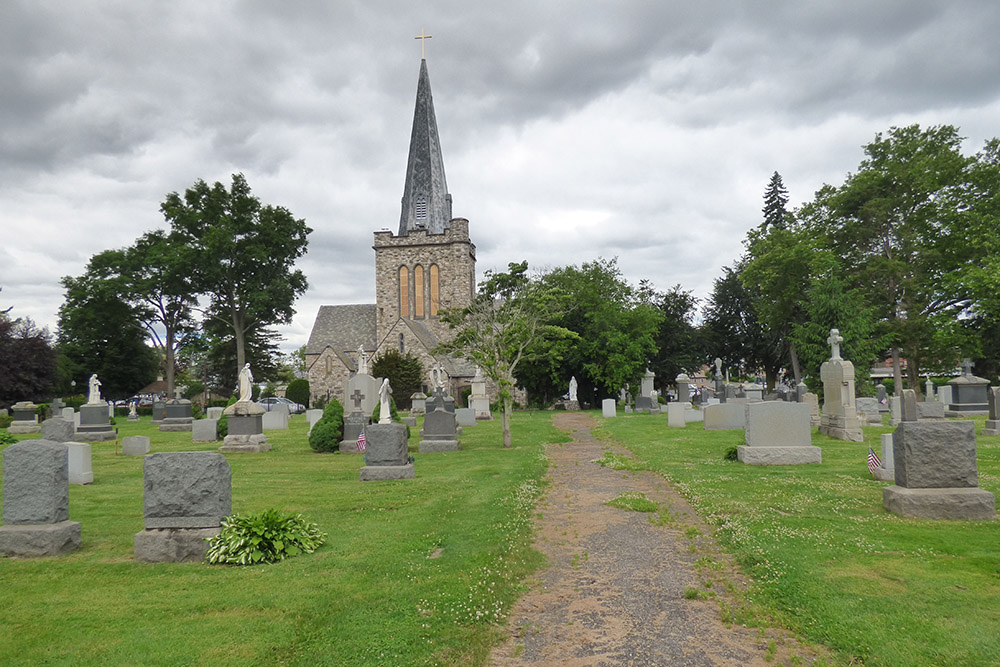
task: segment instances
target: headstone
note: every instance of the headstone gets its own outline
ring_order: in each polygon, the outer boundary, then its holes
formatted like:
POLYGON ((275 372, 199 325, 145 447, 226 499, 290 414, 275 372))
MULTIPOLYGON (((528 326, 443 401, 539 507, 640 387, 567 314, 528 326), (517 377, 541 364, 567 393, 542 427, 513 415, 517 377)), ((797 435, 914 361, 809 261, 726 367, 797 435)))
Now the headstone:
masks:
POLYGON ((908 518, 993 520, 995 513, 995 498, 993 494, 978 488, 975 427, 973 421, 936 421, 920 422, 904 420, 893 433, 895 485, 883 488, 883 507, 892 512, 908 518))
POLYGON ((727 384, 725 388, 725 396, 727 401, 733 398, 737 398, 738 389, 736 386, 727 384))
POLYGON ((138 422, 139 420, 138 411, 137 413, 138 407, 137 402, 133 402, 129 404, 129 411, 127 417, 127 421, 132 422, 138 422))
POLYGON ((935 401, 935 386, 931 379, 928 377, 925 383, 925 389, 924 402, 935 401))
POLYGON ((357 373, 348 380, 345 396, 345 413, 358 411, 367 416, 372 414, 379 401, 379 393, 380 381, 368 374, 357 373))
POLYGON ((624 408, 624 413, 627 414, 633 414, 633 409, 631 405, 630 404, 626 404, 624 408))
POLYGON ((437 409, 443 409, 454 414, 455 408, 455 399, 445 393, 443 388, 439 387, 434 391, 434 395, 426 401, 425 406, 427 413, 437 409))
POLYGON ((288 422, 289 416, 287 410, 275 409, 276 410, 265 411, 262 415, 262 431, 284 430, 288 430, 288 422))
POLYGON ((208 407, 206 410, 206 418, 211 419, 219 420, 223 416, 224 408, 222 407, 217 406, 213 407, 208 407))
POLYGON ((122 439, 122 454, 125 456, 144 456, 150 453, 150 438, 145 436, 129 436, 122 439))
POLYGON ((193 410, 192 403, 186 399, 172 399, 165 402, 165 410, 164 417, 159 425, 160 432, 186 432, 192 430, 193 414, 193 410))
POLYGON ((684 373, 680 373, 675 379, 677 394, 677 403, 688 403, 690 400, 690 377, 684 373))
POLYGON ((991 387, 988 394, 988 400, 989 412, 984 429, 980 432, 981 435, 992 436, 1000 435, 1000 387, 991 387))
POLYGON ((763 386, 756 383, 751 383, 744 386, 744 392, 748 403, 763 401, 763 386))
POLYGON ((41 425, 42 439, 57 442, 66 442, 73 441, 75 432, 75 427, 72 421, 68 421, 59 416, 45 421, 41 425))
POLYGON ((53 399, 50 403, 50 408, 54 416, 60 414, 63 408, 66 407, 62 399, 57 397, 53 399))
POLYGON ((801 402, 809 406, 810 412, 810 426, 813 428, 817 428, 821 425, 821 421, 818 396, 814 393, 810 392, 806 392, 802 396, 801 402))
POLYGON ((827 341, 832 347, 831 359, 822 364, 820 373, 824 388, 824 400, 819 431, 832 438, 848 441, 863 442, 863 435, 857 413, 855 402, 854 368, 852 363, 841 358, 839 346, 843 340, 837 329, 832 329, 827 341))
POLYGON ((637 412, 645 411, 649 411, 653 408, 652 401, 652 395, 655 376, 648 368, 641 379, 640 393, 635 402, 635 408, 637 412))
POLYGON ((602 417, 607 418, 614 418, 616 415, 616 408, 615 399, 611 398, 603 399, 602 404, 602 417))
POLYGON ((153 401, 152 412, 152 424, 159 425, 166 418, 166 402, 161 398, 157 398, 153 401))
POLYGON ((988 415, 988 397, 989 381, 983 378, 972 375, 972 360, 966 359, 963 364, 964 370, 963 375, 949 381, 948 385, 952 388, 952 402, 946 406, 946 417, 961 417, 984 416, 988 415))
POLYGON ((66 442, 68 453, 68 479, 70 484, 84 485, 92 483, 94 478, 92 464, 92 449, 90 444, 75 442, 66 442))
POLYGON ((875 468, 872 473, 875 478, 881 481, 894 481, 895 475, 893 461, 893 438, 892 433, 881 434, 881 466, 875 468))
POLYGON ((863 421, 868 424, 882 425, 882 419, 877 398, 869 397, 856 398, 856 404, 859 420, 863 417, 863 421))
POLYGON ((224 455, 212 452, 172 452, 151 454, 144 459, 144 518, 145 528, 134 536, 134 551, 136 560, 147 562, 192 562, 204 560, 207 549, 206 539, 219 533, 221 519, 232 514, 231 469, 224 455))
POLYGON ((421 392, 416 392, 411 395, 411 406, 410 413, 415 415, 424 414, 426 411, 426 403, 427 395, 421 392))
POLYGON ((415 476, 413 463, 408 454, 408 445, 405 425, 397 423, 373 424, 366 427, 366 435, 365 466, 360 469, 360 481, 375 481, 409 479, 415 476))
POLYGON ((341 454, 359 454, 363 453, 357 447, 357 441, 363 430, 369 423, 369 417, 359 412, 353 412, 344 416, 343 425, 343 438, 339 444, 339 450, 341 454))
POLYGON ((877 392, 877 396, 876 396, 879 406, 880 413, 885 414, 890 412, 888 401, 888 396, 887 391, 884 385, 879 384, 876 388, 877 392))
POLYGON ((473 408, 456 408, 455 415, 458 425, 463 427, 468 426, 476 426, 476 416, 473 408))
POLYGON ((311 434, 312 429, 315 423, 319 421, 322 418, 323 410, 319 409, 310 409, 306 411, 306 417, 308 425, 309 425, 308 434, 311 434))
POLYGON ((14 404, 11 409, 11 413, 13 420, 7 430, 12 434, 21 434, 38 433, 42 430, 38 422, 37 412, 37 407, 34 403, 27 401, 23 401, 14 404))
POLYGON ((68 520, 69 493, 68 462, 68 449, 65 444, 44 440, 28 440, 11 445, 3 451, 3 524, 0 528, 0 554, 23 557, 54 556, 72 552, 80 547, 81 537, 80 523, 68 520))
POLYGON ((417 427, 417 416, 406 416, 401 418, 402 423, 407 425, 411 427, 417 427))
POLYGON ((907 389, 902 391, 900 399, 901 403, 901 407, 900 418, 901 422, 914 422, 918 420, 916 394, 914 390, 907 389))
POLYGON ((74 420, 75 410, 71 407, 64 407, 61 411, 61 417, 69 422, 74 423, 74 428, 75 426, 74 420))
POLYGON ((685 412, 685 420, 687 423, 698 422, 703 422, 704 418, 704 412, 702 409, 688 408, 685 412))
POLYGON ((260 405, 249 401, 238 401, 224 410, 228 423, 228 432, 219 451, 234 453, 260 453, 272 450, 263 432, 262 417, 265 411, 260 405))
POLYGON ((745 444, 737 449, 738 460, 749 465, 792 465, 821 463, 822 455, 821 448, 811 445, 811 432, 808 406, 803 404, 783 402, 754 402, 746 405, 746 421, 745 444))
POLYGON ((953 390, 952 385, 942 385, 938 390, 937 398, 939 402, 946 406, 946 411, 948 405, 952 404, 953 390))
POLYGON ((685 427, 687 422, 687 415, 689 411, 687 402, 671 402, 667 404, 668 427, 679 428, 685 427))
POLYGON ((916 403, 918 421, 932 419, 941 420, 945 419, 945 408, 944 404, 934 401, 925 401, 916 403))
POLYGON ((80 407, 80 422, 76 429, 74 440, 84 442, 98 442, 116 439, 115 429, 110 423, 107 406, 104 402, 95 404, 85 404, 80 407))
POLYGON ((192 442, 214 442, 218 440, 218 419, 201 419, 192 421, 192 442))
POLYGON ((714 361, 715 371, 715 394, 721 403, 726 403, 726 392, 725 382, 722 370, 722 359, 717 357, 714 361))
POLYGON ((443 409, 436 409, 427 413, 424 419, 423 428, 420 433, 419 453, 430 453, 448 451, 457 451, 460 447, 457 437, 457 423, 456 412, 449 412, 443 409))
POLYGON ((746 405, 735 403, 727 403, 707 406, 703 409, 704 416, 704 430, 741 430, 745 428, 746 422, 746 405))
POLYGON ((902 402, 900 396, 896 395, 889 398, 890 410, 890 426, 896 427, 902 420, 902 402))

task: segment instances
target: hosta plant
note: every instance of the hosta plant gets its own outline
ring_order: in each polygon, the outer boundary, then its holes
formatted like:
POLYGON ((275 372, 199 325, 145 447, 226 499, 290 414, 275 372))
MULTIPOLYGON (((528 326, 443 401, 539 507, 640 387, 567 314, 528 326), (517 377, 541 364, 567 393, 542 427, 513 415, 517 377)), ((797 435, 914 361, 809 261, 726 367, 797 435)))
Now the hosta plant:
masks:
POLYGON ((210 539, 206 557, 209 563, 248 565, 276 562, 301 553, 312 553, 326 541, 327 534, 320 531, 317 524, 308 521, 300 514, 285 514, 273 508, 256 514, 235 514, 221 519, 222 531, 210 539))

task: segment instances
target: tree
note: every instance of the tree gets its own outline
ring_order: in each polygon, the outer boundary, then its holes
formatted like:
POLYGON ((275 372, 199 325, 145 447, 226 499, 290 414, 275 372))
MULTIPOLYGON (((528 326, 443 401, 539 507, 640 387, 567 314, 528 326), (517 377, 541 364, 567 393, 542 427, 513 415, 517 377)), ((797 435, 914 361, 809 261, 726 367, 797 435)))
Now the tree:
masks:
POLYGON ((302 271, 293 268, 295 261, 306 252, 308 235, 312 230, 283 207, 264 205, 253 195, 243 175, 234 173, 229 190, 217 181, 212 187, 199 179, 182 197, 176 193, 169 193, 160 208, 180 241, 193 251, 193 284, 198 293, 210 297, 208 315, 222 322, 231 329, 235 352, 235 369, 242 368, 247 356, 247 337, 251 331, 263 332, 269 325, 288 323, 294 313, 294 300, 305 291, 307 283, 302 271))
MULTIPOLYGON (((205 349, 204 357, 208 376, 215 378, 218 387, 226 389, 227 394, 237 386, 237 375, 242 366, 237 364, 237 346, 233 328, 222 318, 209 315, 202 323, 205 349)), ((277 364, 279 335, 268 329, 254 326, 247 329, 244 335, 244 363, 250 363, 255 378, 260 381, 273 377, 279 372, 277 364)))
POLYGON ((482 368, 484 375, 496 383, 502 408, 501 419, 504 449, 512 446, 510 423, 516 374, 520 364, 525 358, 532 343, 544 337, 554 337, 567 333, 549 324, 556 305, 555 294, 539 281, 531 279, 527 273, 527 261, 519 264, 510 263, 508 273, 486 272, 478 293, 470 306, 446 311, 441 316, 456 332, 453 340, 440 346, 442 352, 457 354, 474 362, 482 368))
POLYGON ((9 318, 8 310, 0 311, 0 402, 6 405, 25 400, 40 401, 50 398, 57 379, 56 353, 51 343, 51 336, 47 329, 39 329, 30 318, 9 318))
POLYGON ((661 324, 655 336, 656 352, 650 366, 662 387, 671 384, 680 372, 693 372, 699 369, 706 359, 706 353, 702 333, 693 323, 697 301, 690 291, 683 291, 680 285, 676 285, 670 291, 663 293, 653 293, 650 301, 662 314, 661 324))
POLYGON ((105 397, 116 399, 127 398, 155 379, 160 362, 154 350, 145 344, 146 332, 140 324, 133 306, 119 295, 126 289, 117 270, 123 261, 120 250, 109 250, 93 256, 82 275, 77 277, 65 276, 61 282, 67 294, 58 314, 57 348, 65 359, 64 370, 82 391, 91 373, 97 373, 102 383, 102 392, 105 397))
POLYGON ((764 205, 762 209, 763 221, 760 231, 765 232, 769 229, 784 229, 787 225, 790 215, 787 210, 788 194, 780 175, 776 170, 771 177, 764 195, 764 205))
POLYGON ((309 407, 310 399, 310 389, 308 380, 301 377, 290 382, 286 388, 285 397, 294 402, 309 407))
POLYGON ((397 402, 405 407, 410 404, 410 396, 420 390, 424 373, 423 367, 419 358, 411 352, 402 353, 393 347, 384 351, 372 362, 371 373, 374 377, 389 378, 393 392, 401 399, 397 402))

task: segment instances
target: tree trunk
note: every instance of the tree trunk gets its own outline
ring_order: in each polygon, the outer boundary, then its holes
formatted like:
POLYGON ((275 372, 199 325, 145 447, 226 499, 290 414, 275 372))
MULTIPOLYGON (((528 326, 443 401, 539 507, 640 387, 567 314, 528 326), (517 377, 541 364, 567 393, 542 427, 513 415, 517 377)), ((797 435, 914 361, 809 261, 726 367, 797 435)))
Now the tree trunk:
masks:
POLYGON ((794 343, 789 344, 789 353, 793 374, 794 380, 796 387, 801 381, 801 372, 800 365, 794 343))
POLYGON ((777 379, 777 371, 775 370, 765 368, 765 393, 770 393, 774 391, 777 379))
POLYGON ((901 396, 902 388, 902 377, 900 359, 900 349, 897 347, 892 347, 892 360, 894 384, 894 396, 901 396))
POLYGON ((238 312, 233 312, 232 321, 234 332, 234 339, 236 346, 236 352, 237 366, 236 371, 238 377, 245 364, 245 326, 244 319, 238 312))
POLYGON ((503 406, 501 416, 501 420, 503 439, 503 448, 512 448, 512 442, 510 426, 510 415, 512 408, 512 403, 510 397, 503 397, 503 406))
POLYGON ((174 398, 175 394, 175 363, 174 340, 174 332, 168 327, 166 331, 164 351, 165 355, 165 365, 164 374, 166 385, 166 389, 168 398, 174 398))

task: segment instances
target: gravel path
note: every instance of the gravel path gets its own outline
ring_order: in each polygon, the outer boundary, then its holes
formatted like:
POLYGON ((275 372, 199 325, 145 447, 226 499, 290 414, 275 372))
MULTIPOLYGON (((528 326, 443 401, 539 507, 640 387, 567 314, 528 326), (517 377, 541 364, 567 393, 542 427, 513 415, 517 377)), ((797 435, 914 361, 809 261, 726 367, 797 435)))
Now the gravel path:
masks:
POLYGON ((736 585, 740 576, 727 557, 718 553, 692 509, 663 478, 652 473, 615 470, 596 463, 610 447, 590 435, 594 420, 586 413, 556 413, 553 423, 573 436, 571 443, 549 446, 549 487, 539 507, 536 548, 546 555, 548 565, 529 582, 530 590, 512 609, 509 639, 493 651, 490 664, 497 666, 532 665, 774 665, 786 657, 785 642, 779 640, 765 661, 770 637, 741 627, 728 627, 721 622, 718 602, 707 599, 685 599, 685 590, 692 587, 705 591, 706 572, 699 573, 694 561, 709 555, 736 585), (626 491, 640 492, 663 508, 668 507, 674 520, 664 526, 651 523, 649 513, 627 511, 604 504, 626 491))

